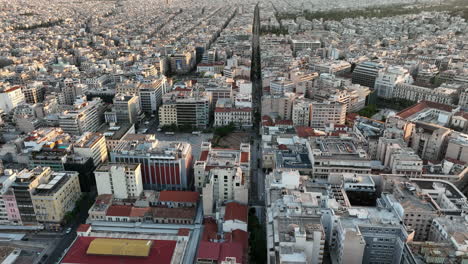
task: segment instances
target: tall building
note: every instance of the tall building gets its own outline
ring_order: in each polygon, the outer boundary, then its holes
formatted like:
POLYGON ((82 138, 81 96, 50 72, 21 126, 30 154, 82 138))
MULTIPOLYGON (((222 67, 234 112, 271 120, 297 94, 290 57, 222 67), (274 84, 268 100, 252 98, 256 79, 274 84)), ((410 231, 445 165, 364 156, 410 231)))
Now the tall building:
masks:
POLYGON ((169 57, 170 68, 172 73, 182 74, 190 72, 195 66, 196 64, 196 52, 195 48, 188 48, 188 49, 172 54, 169 57))
POLYGON ((36 167, 30 171, 28 170, 24 170, 18 173, 15 181, 12 185, 13 194, 18 208, 21 221, 24 224, 37 224, 37 219, 35 209, 32 198, 34 189, 44 182, 47 177, 52 173, 51 169, 48 167, 36 167))
POLYGON ((11 170, 6 170, 3 172, 0 171, 0 224, 21 224, 18 207, 15 199, 10 187, 14 182, 16 178, 16 174, 11 170))
POLYGON ((136 164, 107 163, 105 164, 101 164, 95 171, 96 184, 98 193, 98 195, 105 194, 112 194, 117 199, 126 199, 139 197, 143 191, 143 185, 141 173, 141 164, 136 164))
POLYGON ((217 168, 241 168, 244 176, 243 179, 249 181, 250 179, 250 144, 242 143, 238 149, 233 149, 213 148, 210 142, 203 142, 201 146, 201 151, 199 159, 195 163, 194 167, 195 187, 199 190, 210 180, 209 178, 210 170, 217 168))
POLYGON ((88 88, 89 87, 85 84, 80 83, 80 80, 77 79, 67 78, 63 80, 62 87, 61 95, 63 96, 62 98, 63 100, 59 103, 69 105, 73 105, 77 97, 83 96, 86 92, 88 88))
POLYGON ((34 82, 30 84, 21 88, 24 95, 25 99, 26 102, 30 104, 40 103, 44 100, 44 96, 45 90, 43 84, 40 82, 34 82))
POLYGON ((76 203, 81 197, 81 192, 78 174, 78 172, 55 172, 50 175, 49 174, 47 179, 39 180, 40 184, 36 186, 31 197, 36 217, 38 222, 44 224, 47 229, 57 229, 61 228, 61 225, 67 212, 71 212, 75 207, 76 203))
POLYGON ((102 163, 106 162, 108 158, 108 155, 105 136, 99 133, 87 132, 77 140, 74 145, 74 152, 80 156, 88 158, 92 158, 95 166, 97 166, 102 163))
POLYGON ((141 166, 143 186, 145 190, 153 189, 154 190, 184 190, 190 187, 192 183, 191 175, 192 159, 192 153, 190 144, 182 142, 165 142, 157 140, 154 136, 140 135, 127 135, 120 144, 113 149, 110 154, 110 161, 116 163, 140 163, 141 166))
POLYGON ((412 84, 413 80, 408 70, 402 67, 390 66, 379 72, 375 81, 374 89, 377 91, 377 96, 385 98, 393 98, 394 94, 395 86, 401 83, 412 84))
POLYGON ((316 128, 322 128, 330 124, 341 125, 345 123, 347 108, 347 104, 341 102, 324 101, 320 102, 312 102, 310 106, 310 126, 316 128))
POLYGON ((17 106, 23 103, 25 103, 25 98, 20 86, 12 86, 10 87, 0 87, 0 109, 7 113, 17 106))
POLYGON ((81 135, 85 132, 97 132, 102 124, 102 107, 102 100, 94 97, 92 101, 87 101, 79 99, 75 102, 74 106, 74 110, 68 110, 63 112, 59 117, 59 124, 60 128, 62 128, 64 132, 74 135, 81 135))
POLYGON ((129 123, 133 124, 138 122, 138 119, 141 112, 140 101, 138 96, 129 94, 117 94, 113 100, 113 112, 115 112, 116 118, 116 122, 121 123, 129 123))
POLYGON ((167 81, 166 77, 162 76, 161 77, 148 83, 144 82, 140 84, 138 93, 140 101, 141 108, 143 112, 153 114, 157 114, 158 109, 162 102, 162 96, 168 92, 168 88, 167 81))
POLYGON ((174 91, 163 96, 163 104, 159 110, 159 117, 160 125, 164 126, 177 125, 175 126, 186 127, 199 128, 203 129, 207 127, 209 123, 210 107, 211 102, 210 97, 207 93, 196 91, 184 92, 178 91, 174 91))
POLYGON ((273 118, 277 118, 285 120, 292 120, 292 111, 293 103, 296 99, 296 95, 292 93, 282 95, 266 95, 261 98, 261 115, 263 116, 267 115, 273 118))
POLYGON ((352 83, 357 84, 359 84, 370 88, 374 88, 375 82, 377 78, 378 74, 384 67, 385 66, 379 63, 367 61, 359 64, 356 66, 352 74, 352 83))
POLYGON ((248 191, 249 193, 248 181, 246 181, 246 176, 240 167, 232 167, 230 168, 214 168, 209 170, 208 181, 204 183, 202 191, 204 215, 213 215, 218 207, 224 202, 233 200, 244 204, 248 204, 248 191))
POLYGON ((295 83, 292 81, 288 79, 284 78, 278 78, 276 79, 271 81, 270 84, 270 93, 276 95, 276 94, 281 95, 285 93, 288 93, 295 92, 295 83))

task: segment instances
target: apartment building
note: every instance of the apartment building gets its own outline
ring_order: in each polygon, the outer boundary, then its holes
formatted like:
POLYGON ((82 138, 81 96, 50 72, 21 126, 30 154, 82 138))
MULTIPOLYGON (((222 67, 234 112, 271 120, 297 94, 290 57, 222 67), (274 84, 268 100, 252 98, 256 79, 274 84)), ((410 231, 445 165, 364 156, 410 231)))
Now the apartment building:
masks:
MULTIPOLYGON (((238 149, 233 149, 213 148, 210 142, 203 142, 201 146, 201 153, 199 159, 195 162, 194 167, 195 188, 199 190, 209 181, 210 170, 218 168, 241 168, 243 175, 242 179, 249 181, 250 179, 250 144, 242 143, 238 149)), ((237 172, 234 169, 234 174, 237 172)))
POLYGON ((414 85, 406 83, 399 83, 395 85, 393 92, 393 97, 407 100, 415 102, 424 101, 429 101, 442 104, 452 105, 457 94, 457 91, 455 90, 442 87, 435 88, 433 89, 414 85))
POLYGON ((406 147, 406 143, 400 138, 396 139, 391 139, 380 137, 378 142, 377 153, 377 157, 382 163, 385 168, 392 173, 395 174, 405 175, 411 177, 416 177, 421 175, 423 170, 423 163, 422 159, 418 156, 412 148, 406 147))
POLYGON ((98 98, 95 98, 91 101, 87 101, 82 99, 78 99, 74 105, 74 109, 65 111, 59 116, 59 124, 60 128, 62 128, 64 132, 74 135, 81 135, 85 132, 97 132, 102 124, 103 110, 102 100, 98 98))
POLYGON ((16 174, 11 170, 5 170, 2 176, 1 174, 0 177, 0 224, 18 224, 22 221, 20 221, 19 213, 15 198, 13 196, 10 188, 16 179, 16 174))
POLYGON ((242 101, 227 99, 218 99, 214 112, 214 127, 226 126, 232 124, 233 124, 237 127, 242 128, 247 128, 252 127, 252 114, 253 110, 252 106, 251 99, 246 101, 242 101))
POLYGON ((22 224, 37 224, 38 218, 37 220, 35 209, 33 202, 33 197, 34 189, 47 180, 48 177, 52 174, 52 170, 48 167, 37 167, 31 170, 23 170, 19 172, 16 176, 16 180, 12 185, 12 190, 17 207, 19 212, 20 220, 22 224))
POLYGON ((168 92, 167 78, 163 76, 149 82, 144 82, 139 85, 139 89, 138 94, 140 100, 141 110, 146 113, 152 114, 156 114, 159 108, 162 103, 162 96, 168 92))
POLYGON ((310 126, 314 128, 324 128, 330 124, 339 125, 343 125, 346 120, 347 104, 341 102, 324 101, 320 102, 312 102, 310 106, 310 126))
POLYGON ((269 116, 273 118, 277 117, 284 120, 292 120, 292 111, 293 103, 296 99, 296 95, 292 93, 289 93, 284 95, 266 95, 262 96, 261 108, 261 112, 262 116, 269 116))
POLYGON ((184 190, 193 184, 191 175, 192 159, 192 152, 190 144, 182 142, 178 142, 160 141, 155 139, 154 135, 127 135, 110 153, 110 161, 114 163, 138 163, 142 164, 141 170, 142 174, 143 188, 146 190, 184 190))
POLYGON ((4 87, 0 87, 0 109, 7 113, 14 109, 17 106, 21 104, 26 102, 25 99, 24 95, 20 86, 2 86, 4 87))
POLYGON ((126 199, 139 197, 143 191, 143 184, 141 172, 141 165, 139 164, 106 163, 96 168, 95 173, 94 171, 98 195, 105 194, 112 194, 115 199, 126 199))
POLYGON ((354 70, 352 74, 352 83, 355 84, 359 84, 370 88, 374 88, 375 83, 378 76, 379 72, 383 70, 384 66, 384 65, 376 62, 366 61, 368 62, 363 62, 357 65, 354 70))
POLYGON ((74 104, 77 97, 79 97, 83 96, 88 89, 88 85, 80 83, 80 79, 65 78, 62 83, 61 82, 60 104, 72 105, 74 104))
POLYGON ((390 66, 379 72, 375 81, 374 89, 376 90, 379 97, 388 98, 393 98, 395 86, 400 83, 412 84, 413 80, 408 70, 407 70, 402 67, 390 66))
POLYGON ((274 95, 281 95, 285 93, 294 93, 295 91, 295 83, 291 80, 287 79, 283 77, 279 77, 274 80, 270 81, 270 93, 274 95))
POLYGON ((31 197, 32 202, 36 216, 38 222, 44 224, 47 229, 59 229, 61 225, 66 213, 72 211, 75 207, 77 202, 81 196, 81 192, 78 174, 78 172, 55 172, 48 176, 48 179, 44 181, 40 181, 40 184, 36 186, 31 197))
POLYGON ((29 104, 34 104, 42 102, 44 99, 45 89, 42 83, 37 81, 35 81, 21 88, 25 98, 25 102, 29 104))
POLYGON ((351 133, 347 135, 335 136, 324 136, 310 139, 307 145, 313 166, 313 177, 320 179, 327 179, 331 172, 338 173, 370 174, 371 168, 371 161, 363 147, 362 142, 353 134, 351 133))
POLYGON ((461 133, 453 133, 449 136, 448 143, 448 144, 445 156, 446 160, 448 158, 466 163, 468 163, 468 135, 461 133))
POLYGON ((240 167, 234 167, 230 168, 214 168, 209 170, 208 181, 204 183, 202 190, 203 202, 204 215, 213 215, 216 213, 216 209, 224 202, 233 200, 244 204, 248 204, 248 196, 249 188, 246 179, 246 177, 240 167))
POLYGON ((203 129, 207 127, 209 122, 211 101, 209 95, 206 93, 195 91, 188 92, 174 91, 163 96, 163 104, 159 110, 159 120, 161 126, 167 126, 174 125, 184 127, 190 127, 203 129))
POLYGON ((395 182, 393 190, 393 197, 400 203, 403 210, 401 217, 409 233, 414 231, 414 241, 423 241, 427 240, 433 219, 439 215, 439 208, 433 200, 427 194, 417 193, 417 186, 411 183, 401 182, 395 182))
POLYGON ((321 191, 317 193, 313 190, 303 189, 299 182, 300 175, 295 171, 276 171, 266 176, 266 204, 267 215, 271 216, 266 221, 268 259, 267 257, 268 264, 282 263, 293 261, 296 263, 322 263, 325 247, 326 234, 319 213, 322 201, 321 195, 321 191))
POLYGON ((113 100, 113 112, 117 120, 113 120, 110 122, 125 123, 129 123, 134 124, 138 122, 139 116, 141 112, 140 101, 139 97, 135 95, 127 94, 116 94, 113 100))
POLYGON ((107 149, 105 136, 100 133, 96 133, 86 132, 77 140, 73 146, 74 150, 74 153, 86 158, 92 158, 95 166, 97 166, 102 163, 106 162, 108 158, 108 154, 107 149))
POLYGON ((299 99, 295 101, 294 101, 292 109, 292 120, 294 125, 297 126, 310 126, 311 111, 311 105, 312 101, 307 99, 299 99))

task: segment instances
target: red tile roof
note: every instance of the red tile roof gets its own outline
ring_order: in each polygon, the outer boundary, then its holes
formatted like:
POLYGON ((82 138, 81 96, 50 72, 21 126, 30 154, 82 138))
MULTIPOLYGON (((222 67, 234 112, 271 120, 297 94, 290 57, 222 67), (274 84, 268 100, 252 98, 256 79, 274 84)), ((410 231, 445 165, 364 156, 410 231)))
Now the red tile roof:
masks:
POLYGON ((274 124, 272 119, 271 118, 271 117, 265 115, 265 116, 262 117, 262 126, 273 126, 274 124))
POLYGON ((278 149, 281 150, 288 150, 289 149, 286 145, 282 144, 280 144, 279 146, 278 144, 278 149))
POLYGON ((248 232, 244 231, 245 230, 236 229, 231 232, 231 236, 230 241, 235 242, 236 242, 242 245, 243 248, 245 253, 249 252, 248 251, 248 239, 249 235, 248 232))
POLYGON ((314 130, 313 128, 305 126, 298 126, 296 127, 295 128, 296 132, 299 137, 306 138, 317 135, 314 130))
POLYGON ((232 258, 234 257, 236 259, 236 263, 244 263, 243 259, 244 253, 241 244, 232 242, 226 242, 221 244, 221 252, 220 252, 218 260, 219 262, 226 261, 227 258, 232 258))
POLYGON ((203 221, 204 228, 202 236, 202 241, 207 241, 214 240, 218 238, 217 234, 218 230, 218 228, 216 220, 213 218, 205 218, 203 221))
POLYGON ((120 216, 129 217, 131 213, 132 207, 133 206, 127 205, 111 205, 108 209, 106 213, 106 216, 120 216))
POLYGON ((231 202, 226 205, 224 220, 226 221, 229 220, 239 220, 244 222, 247 223, 248 217, 248 207, 245 205, 240 204, 236 202, 231 202))
POLYGON ((247 152, 241 152, 240 162, 248 162, 249 160, 249 153, 247 152))
POLYGON ((275 122, 275 125, 285 125, 292 126, 293 124, 292 120, 279 120, 275 122))
POLYGON ((445 159, 450 162, 455 163, 453 164, 465 165, 466 163, 460 160, 455 159, 447 157, 445 159))
POLYGON ((206 161, 208 156, 209 152, 210 151, 206 150, 201 152, 199 161, 206 161))
POLYGON ((113 264, 117 263, 122 264, 152 264, 156 263, 161 264, 170 264, 177 241, 153 240, 149 255, 148 257, 137 257, 115 256, 109 256, 87 255, 86 252, 90 243, 97 237, 78 237, 66 254, 61 263, 74 264, 113 264))
POLYGON ((194 207, 188 208, 171 208, 157 207, 153 207, 152 210, 153 216, 154 218, 171 219, 194 219, 196 215, 196 210, 194 207))
POLYGON ((11 86, 13 87, 9 87, 9 88, 4 90, 4 93, 6 93, 14 91, 21 88, 20 86, 11 86))
POLYGON ((205 241, 201 241, 199 247, 197 257, 198 259, 211 260, 218 260, 220 255, 220 250, 221 244, 219 243, 205 241))
POLYGON ((180 228, 178 231, 177 235, 180 236, 188 236, 190 232, 190 229, 184 228, 180 228))
POLYGON ((417 113, 422 111, 427 108, 433 108, 448 112, 451 112, 454 108, 451 106, 443 104, 427 101, 422 101, 397 113, 396 116, 405 119, 417 113))
POLYGON ((133 207, 131 208, 130 217, 143 217, 146 213, 150 211, 152 209, 149 207, 140 208, 138 207, 133 207))
POLYGON ((91 226, 90 224, 79 224, 81 225, 77 228, 77 232, 87 232, 91 226))
POLYGON ((162 202, 178 202, 191 203, 195 203, 197 202, 199 198, 199 194, 198 192, 184 191, 161 191, 160 193, 159 200, 162 202))
POLYGON ((110 204, 112 200, 113 195, 111 194, 103 194, 98 196, 97 196, 95 204, 110 204))

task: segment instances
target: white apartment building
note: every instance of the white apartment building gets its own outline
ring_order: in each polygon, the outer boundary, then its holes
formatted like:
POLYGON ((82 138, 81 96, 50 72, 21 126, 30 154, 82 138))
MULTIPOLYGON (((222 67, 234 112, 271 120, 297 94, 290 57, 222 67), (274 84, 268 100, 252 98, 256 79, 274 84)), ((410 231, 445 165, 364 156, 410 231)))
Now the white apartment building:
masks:
POLYGON ((379 72, 375 81, 375 85, 374 87, 379 97, 388 98, 392 98, 394 93, 395 86, 400 83, 407 83, 412 84, 413 80, 408 70, 402 67, 390 66, 384 70, 379 72))
POLYGON ((80 156, 88 158, 92 158, 95 166, 97 166, 107 161, 108 155, 105 136, 100 133, 96 133, 86 132, 78 139, 74 145, 74 152, 80 156))
POLYGON ((292 111, 292 120, 294 125, 297 126, 308 126, 310 125, 311 109, 311 100, 307 99, 298 99, 300 100, 296 100, 293 104, 292 111))
POLYGON ((7 113, 17 106, 23 103, 25 103, 25 98, 20 86, 14 86, 10 87, 6 87, 0 88, 0 109, 7 113))
POLYGON ((102 111, 102 100, 94 97, 92 101, 88 101, 80 99, 76 101, 74 106, 74 110, 68 110, 63 112, 59 117, 59 124, 60 128, 62 128, 64 132, 74 135, 80 135, 86 132, 96 132, 100 127, 102 123, 101 117, 102 111))
POLYGON ((437 103, 452 105, 457 94, 457 90, 448 88, 440 87, 434 89, 413 85, 406 83, 398 83, 395 87, 393 93, 393 97, 396 98, 404 99, 416 102, 423 101, 429 101, 437 103))
POLYGON ((292 40, 292 48, 294 52, 301 51, 307 49, 315 50, 321 47, 321 42, 318 40, 314 40, 310 41, 306 40, 292 40))
POLYGON ((167 78, 163 76, 159 78, 148 83, 145 82, 141 84, 140 83, 138 95, 140 100, 141 110, 146 113, 157 114, 158 109, 162 102, 162 96, 166 93, 168 88, 167 85, 167 78))
POLYGON ((239 167, 242 171, 246 181, 249 181, 250 173, 250 144, 246 143, 241 143, 239 150, 232 149, 212 148, 211 143, 209 142, 203 142, 201 146, 201 153, 199 159, 195 163, 194 167, 195 187, 196 189, 201 190, 206 183, 210 181, 209 175, 211 169, 220 168, 234 168, 239 167))
POLYGON ((322 201, 321 194, 310 191, 300 185, 300 173, 294 171, 275 171, 265 176, 266 200, 266 209, 268 217, 266 221, 268 260, 268 264, 293 263, 299 263, 303 264, 312 263, 322 264, 325 245, 325 231, 319 215, 320 205, 322 201))
POLYGON ((323 101, 321 102, 312 102, 310 106, 310 126, 316 128, 322 128, 330 124, 336 124, 343 125, 346 120, 347 104, 340 102, 323 101))
POLYGON ((208 176, 209 180, 204 185, 202 190, 204 215, 213 215, 217 206, 226 201, 234 200, 244 204, 248 204, 248 193, 249 189, 242 170, 240 167, 233 167, 229 168, 221 168, 211 169, 208 176))
POLYGON ((283 77, 280 77, 273 80, 270 83, 270 92, 271 94, 280 95, 287 93, 295 92, 295 83, 292 81, 283 77))
POLYGON ((98 195, 105 194, 113 194, 116 199, 127 199, 131 197, 138 197, 143 191, 143 185, 141 173, 141 164, 135 164, 111 163, 107 163, 99 166, 95 171, 96 184, 98 193, 98 195))

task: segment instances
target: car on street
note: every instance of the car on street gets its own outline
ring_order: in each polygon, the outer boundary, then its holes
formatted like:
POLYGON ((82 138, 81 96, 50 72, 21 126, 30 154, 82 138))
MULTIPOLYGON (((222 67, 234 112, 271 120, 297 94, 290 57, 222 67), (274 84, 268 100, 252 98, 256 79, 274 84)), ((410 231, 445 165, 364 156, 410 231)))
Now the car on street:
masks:
POLYGON ((66 229, 65 233, 68 234, 72 231, 72 228, 70 227, 66 229))

